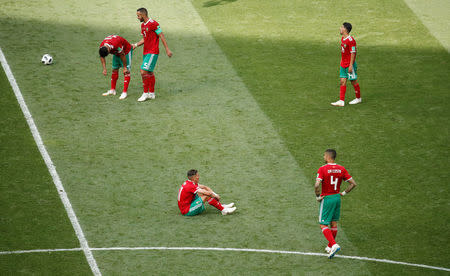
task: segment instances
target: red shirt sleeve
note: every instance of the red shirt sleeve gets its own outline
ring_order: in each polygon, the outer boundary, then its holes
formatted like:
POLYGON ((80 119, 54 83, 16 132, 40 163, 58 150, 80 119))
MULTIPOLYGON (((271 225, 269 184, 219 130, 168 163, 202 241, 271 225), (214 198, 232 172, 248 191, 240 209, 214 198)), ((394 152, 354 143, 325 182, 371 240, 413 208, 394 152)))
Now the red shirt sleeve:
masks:
POLYGON ((352 178, 351 174, 350 176, 348 172, 344 167, 344 172, 343 179, 346 181, 350 180, 352 178))
POLYGON ((322 168, 324 167, 320 167, 318 170, 317 175, 317 179, 323 180, 324 177, 323 170, 322 168))
POLYGON ((356 42, 353 38, 352 41, 351 40, 348 44, 349 50, 350 48, 350 53, 356 53, 356 42))

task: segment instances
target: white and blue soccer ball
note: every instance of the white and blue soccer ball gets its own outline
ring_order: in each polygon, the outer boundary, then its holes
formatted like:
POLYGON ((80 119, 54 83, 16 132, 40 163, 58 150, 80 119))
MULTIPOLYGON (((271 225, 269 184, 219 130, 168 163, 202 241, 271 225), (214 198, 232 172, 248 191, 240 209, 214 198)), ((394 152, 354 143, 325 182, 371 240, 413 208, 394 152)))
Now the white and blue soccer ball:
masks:
POLYGON ((43 56, 41 60, 42 63, 46 65, 49 65, 53 63, 53 59, 51 55, 47 54, 43 55, 43 56))

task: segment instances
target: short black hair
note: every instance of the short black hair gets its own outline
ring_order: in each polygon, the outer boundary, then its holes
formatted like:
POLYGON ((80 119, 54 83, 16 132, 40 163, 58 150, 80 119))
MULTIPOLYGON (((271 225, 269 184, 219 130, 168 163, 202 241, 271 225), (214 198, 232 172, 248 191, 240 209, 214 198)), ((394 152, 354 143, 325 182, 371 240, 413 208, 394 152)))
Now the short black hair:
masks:
POLYGON ((352 29, 352 27, 351 23, 345 22, 344 21, 343 25, 345 29, 346 29, 348 33, 350 33, 352 29))
POLYGON ((336 150, 332 149, 327 149, 325 152, 329 154, 332 159, 335 160, 337 155, 336 150))
POLYGON ((137 13, 138 12, 145 14, 147 17, 148 15, 147 9, 142 7, 142 8, 137 9, 137 13))
POLYGON ((99 55, 102 57, 106 57, 109 53, 109 51, 107 47, 105 46, 103 46, 99 48, 99 55))
POLYGON ((190 178, 193 176, 194 176, 199 172, 195 169, 192 169, 187 172, 187 177, 190 178))

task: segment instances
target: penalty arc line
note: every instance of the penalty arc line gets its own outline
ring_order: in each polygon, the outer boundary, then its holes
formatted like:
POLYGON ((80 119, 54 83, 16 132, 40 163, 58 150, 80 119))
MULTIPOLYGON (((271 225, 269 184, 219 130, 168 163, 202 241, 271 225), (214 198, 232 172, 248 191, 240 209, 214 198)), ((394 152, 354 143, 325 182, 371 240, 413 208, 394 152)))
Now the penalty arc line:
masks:
MULTIPOLYGON (((322 253, 294 251, 278 250, 260 249, 238 248, 226 248, 204 247, 106 247, 104 248, 90 248, 91 251, 161 251, 165 250, 180 251, 214 251, 243 252, 262 253, 283 254, 325 257, 329 255, 322 253)), ((364 261, 368 261, 400 265, 430 269, 450 272, 450 268, 411 263, 399 261, 395 261, 386 259, 381 259, 357 256, 335 255, 336 258, 350 259, 364 261)), ((29 250, 7 251, 0 251, 0 255, 18 254, 35 253, 74 251, 81 251, 83 248, 72 248, 70 249, 43 249, 29 250)))
POLYGON ((8 64, 5 55, 0 47, 0 61, 22 111, 25 118, 28 124, 33 137, 46 165, 63 204, 80 243, 81 248, 85 255, 85 256, 94 275, 101 275, 101 273, 83 232, 69 199, 67 195, 51 158, 46 149, 31 113, 26 104, 12 72, 8 64))

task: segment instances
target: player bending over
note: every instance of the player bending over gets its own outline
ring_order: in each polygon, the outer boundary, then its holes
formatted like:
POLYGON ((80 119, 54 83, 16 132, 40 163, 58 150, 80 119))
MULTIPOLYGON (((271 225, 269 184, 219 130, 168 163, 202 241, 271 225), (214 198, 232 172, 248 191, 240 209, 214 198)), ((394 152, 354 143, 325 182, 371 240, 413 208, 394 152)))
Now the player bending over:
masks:
POLYGON ((205 209, 204 201, 208 203, 216 208, 221 211, 222 215, 232 214, 236 209, 233 202, 226 205, 220 203, 220 196, 217 194, 210 188, 206 186, 198 184, 199 179, 199 175, 197 170, 193 169, 187 172, 188 181, 187 179, 180 188, 178 194, 178 205, 180 210, 183 215, 188 216, 193 216, 201 214, 205 209))
POLYGON ((340 216, 341 197, 344 196, 352 190, 357 184, 349 174, 345 168, 335 163, 336 153, 335 149, 327 149, 324 154, 325 165, 319 168, 315 185, 316 200, 320 202, 319 213, 319 222, 322 232, 329 243, 325 249, 328 254, 330 259, 340 250, 340 246, 335 241, 338 229, 337 226, 340 216), (350 182, 350 184, 346 190, 340 193, 340 188, 342 180, 350 182), (320 192, 320 184, 322 184, 322 192, 320 192))
POLYGON ((106 62, 105 57, 109 54, 113 54, 112 65, 111 85, 111 89, 101 95, 105 96, 112 95, 116 95, 116 85, 118 78, 118 72, 120 67, 123 67, 124 81, 123 91, 119 99, 125 99, 127 96, 127 90, 129 85, 130 79, 130 75, 132 54, 133 50, 131 44, 127 40, 120 36, 116 35, 110 35, 103 40, 100 45, 99 52, 101 62, 103 69, 103 75, 107 76, 106 62))
POLYGON ((346 91, 347 79, 350 80, 354 88, 356 97, 355 99, 349 102, 349 104, 356 104, 361 103, 360 87, 357 81, 357 69, 356 56, 357 52, 356 47, 356 42, 354 38, 348 34, 352 31, 352 26, 350 23, 344 22, 340 29, 340 34, 342 35, 341 42, 341 51, 340 74, 340 98, 338 101, 331 103, 334 106, 339 106, 343 107, 345 104, 345 95, 346 91))
POLYGON ((142 45, 144 45, 143 54, 143 60, 140 72, 142 77, 143 85, 143 95, 137 100, 140 102, 146 101, 148 99, 155 99, 155 76, 154 71, 159 53, 159 40, 160 38, 165 48, 166 53, 169 58, 173 55, 168 46, 166 40, 158 22, 148 17, 147 9, 143 8, 139 8, 136 13, 139 21, 142 22, 141 27, 141 33, 144 37, 138 42, 133 45, 133 49, 142 45))

